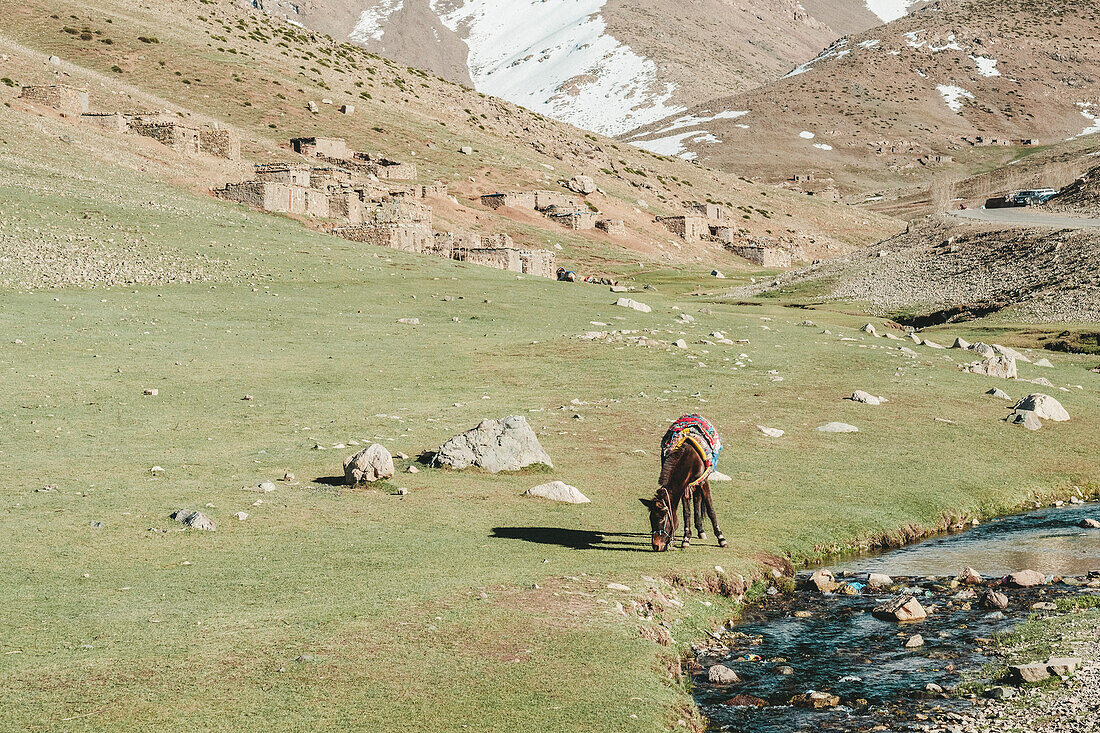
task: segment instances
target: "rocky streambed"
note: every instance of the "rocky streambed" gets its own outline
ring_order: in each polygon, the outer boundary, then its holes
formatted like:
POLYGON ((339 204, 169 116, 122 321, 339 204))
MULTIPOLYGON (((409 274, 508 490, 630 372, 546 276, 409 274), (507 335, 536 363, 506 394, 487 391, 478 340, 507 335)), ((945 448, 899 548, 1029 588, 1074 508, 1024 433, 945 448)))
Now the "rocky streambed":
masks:
POLYGON ((996 641, 1025 621, 1058 616, 1091 596, 1100 604, 1100 530, 1089 525, 1100 519, 1100 507, 1092 503, 1047 509, 997 520, 958 534, 934 538, 894 551, 800 573, 795 579, 777 577, 760 599, 746 607, 743 616, 697 647, 686 665, 694 677, 693 694, 713 729, 749 733, 791 733, 799 731, 1000 730, 977 721, 1000 720, 999 712, 987 710, 1044 678, 1068 678, 1078 672, 1082 660, 1043 658, 1017 668, 1005 665, 1005 649, 996 641))

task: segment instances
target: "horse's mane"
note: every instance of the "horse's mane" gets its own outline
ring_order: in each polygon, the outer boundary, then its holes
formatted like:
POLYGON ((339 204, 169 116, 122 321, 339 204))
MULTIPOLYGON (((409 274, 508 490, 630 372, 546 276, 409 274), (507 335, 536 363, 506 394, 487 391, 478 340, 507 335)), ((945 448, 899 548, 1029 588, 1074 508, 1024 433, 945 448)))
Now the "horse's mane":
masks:
POLYGON ((690 450, 694 452, 694 449, 685 443, 667 456, 663 458, 662 463, 659 481, 659 487, 668 489, 673 474, 680 461, 683 459, 685 450, 690 450))

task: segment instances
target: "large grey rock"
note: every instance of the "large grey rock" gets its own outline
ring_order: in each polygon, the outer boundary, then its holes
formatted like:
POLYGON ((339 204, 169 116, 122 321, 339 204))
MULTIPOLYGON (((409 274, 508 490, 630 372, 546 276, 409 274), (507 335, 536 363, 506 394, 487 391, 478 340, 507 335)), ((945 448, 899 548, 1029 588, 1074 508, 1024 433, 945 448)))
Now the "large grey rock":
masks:
POLYGON ((971 373, 1006 379, 1016 379, 1018 375, 1015 359, 1009 356, 997 354, 982 361, 974 362, 968 365, 964 366, 964 370, 971 373))
POLYGON ((970 348, 970 343, 966 341, 960 337, 957 337, 954 342, 951 348, 967 350, 970 348))
POLYGON ((204 514, 196 510, 180 509, 170 515, 171 518, 191 528, 201 530, 212 531, 216 530, 216 523, 204 514))
POLYGON ((984 358, 990 358, 996 355, 997 353, 991 345, 980 342, 968 345, 968 350, 973 351, 977 353, 984 358))
POLYGON ((991 610, 1003 610, 1007 608, 1009 602, 1009 598, 1006 594, 988 589, 983 589, 980 596, 980 603, 983 608, 991 610))
POLYGON ((867 585, 873 588, 880 589, 887 588, 894 584, 891 577, 885 574, 879 573, 870 573, 868 576, 867 585))
POLYGON ((627 297, 619 297, 614 305, 630 308, 641 312, 648 313, 652 311, 651 307, 645 304, 627 297))
POLYGON ((716 684, 734 684, 740 682, 740 679, 734 670, 720 664, 716 664, 708 669, 708 682, 716 684))
POLYGON ((815 570, 809 579, 809 584, 816 588, 820 593, 831 593, 836 591, 839 586, 830 570, 822 568, 815 570))
POLYGON ((1048 671, 1053 675, 1064 676, 1069 676, 1074 674, 1077 669, 1082 663, 1082 659, 1077 657, 1068 658, 1062 657, 1052 657, 1046 663, 1048 671))
POLYGON ((1008 576, 1008 581, 1010 585, 1023 588, 1046 584, 1046 580, 1045 576, 1037 571, 1028 569, 1013 573, 1008 576))
POLYGON ((1037 682, 1047 679, 1051 677, 1046 664, 1041 662, 1027 664, 1015 665, 1010 666, 1009 670, 1014 680, 1024 683, 1037 682))
POLYGON ((484 420, 475 428, 449 439, 438 450, 432 462, 434 466, 458 469, 476 466, 494 473, 501 471, 514 471, 535 464, 553 465, 549 456, 540 444, 535 434, 523 416, 512 416, 500 419, 484 420))
POLYGON ((576 175, 567 184, 569 190, 586 195, 593 193, 597 190, 595 182, 590 176, 584 175, 576 175))
POLYGON ((815 428, 816 431, 830 433, 850 433, 860 431, 857 427, 841 422, 831 422, 815 428))
POLYGON ((927 617, 927 612, 915 597, 911 595, 901 595, 874 608, 872 614, 877 618, 902 622, 922 620, 927 617))
POLYGON ((392 457, 386 448, 378 444, 373 444, 348 457, 343 462, 346 483, 353 485, 371 482, 392 477, 395 471, 392 457))
POLYGON ((876 396, 862 390, 855 390, 849 399, 853 401, 875 406, 880 405, 888 401, 885 397, 876 396))
POLYGON ((1016 411, 1033 411, 1037 417, 1058 422, 1071 420, 1069 414, 1055 398, 1042 393, 1032 393, 1022 399, 1015 406, 1016 411))
POLYGON ((525 495, 539 497, 554 501, 577 504, 591 502, 577 488, 560 481, 552 481, 533 487, 526 491, 525 495))
POLYGON ((1008 356, 1018 361, 1030 363, 1030 359, 1021 353, 1011 348, 997 344, 993 344, 992 347, 997 354, 1008 356))
POLYGON ((1011 424, 1024 427, 1029 430, 1034 431, 1038 430, 1042 428, 1042 423, 1038 416, 1034 411, 1028 410, 1017 410, 1005 417, 1005 421, 1011 424))
POLYGON ((995 387, 987 391, 986 394, 993 396, 1000 399, 1010 400, 1012 398, 1008 394, 999 388, 995 387))

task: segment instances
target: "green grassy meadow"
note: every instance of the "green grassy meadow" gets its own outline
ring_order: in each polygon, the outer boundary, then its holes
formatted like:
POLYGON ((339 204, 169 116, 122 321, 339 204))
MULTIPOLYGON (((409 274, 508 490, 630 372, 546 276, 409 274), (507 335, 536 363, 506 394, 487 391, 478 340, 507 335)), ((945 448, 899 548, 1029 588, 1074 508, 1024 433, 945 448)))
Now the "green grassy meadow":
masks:
POLYGON ((632 295, 654 307, 649 315, 617 307, 606 287, 562 284, 355 244, 307 230, 295 222, 192 195, 122 169, 65 170, 66 152, 44 148, 33 164, 0 155, 0 220, 7 235, 32 241, 43 232, 84 237, 105 252, 125 237, 154 259, 165 252, 182 264, 203 257, 204 282, 100 288, 7 288, 0 296, 0 730, 447 730, 656 731, 694 720, 687 683, 668 673, 680 650, 736 611, 732 601, 694 589, 718 571, 751 575, 771 556, 806 559, 913 527, 938 528, 945 518, 1000 513, 1040 496, 1096 490, 1100 434, 1100 375, 1088 371, 1096 359, 1051 353, 1053 370, 1021 365, 1023 377, 1046 376, 1074 420, 1032 433, 1000 423, 1008 404, 982 394, 995 385, 1017 397, 1042 388, 961 374, 956 352, 924 349, 915 360, 856 330, 867 318, 851 313, 785 307, 781 301, 739 306, 687 294, 710 276, 701 271, 655 272, 659 289, 632 295), (726 446, 720 467, 734 481, 714 485, 718 513, 731 547, 722 551, 710 541, 660 555, 649 552, 647 515, 637 500, 655 492, 660 437, 673 418, 697 410, 716 422, 726 446), (556 464, 552 472, 505 475, 405 468, 381 489, 338 486, 343 458, 372 440, 413 457, 485 418, 525 414, 556 464), (603 328, 653 330, 655 339, 689 341, 688 350, 582 341, 576 335, 603 328), (551 477, 577 485, 593 503, 561 507, 519 495, 551 477), (663 578, 689 578, 680 592, 685 604, 644 619, 635 608, 663 578), (219 524, 216 532, 180 531, 167 514, 181 507, 201 509, 219 524), (874 408, 842 399, 856 388, 887 396, 891 402, 874 408), (288 472, 298 477, 268 495, 240 490, 288 472), (677 644, 665 649, 640 634, 662 620, 677 644), (858 425, 858 434, 823 435, 812 428, 835 419, 858 425), (747 342, 729 346, 698 344, 714 330, 747 342), (779 440, 758 433, 756 424, 785 429, 779 440))

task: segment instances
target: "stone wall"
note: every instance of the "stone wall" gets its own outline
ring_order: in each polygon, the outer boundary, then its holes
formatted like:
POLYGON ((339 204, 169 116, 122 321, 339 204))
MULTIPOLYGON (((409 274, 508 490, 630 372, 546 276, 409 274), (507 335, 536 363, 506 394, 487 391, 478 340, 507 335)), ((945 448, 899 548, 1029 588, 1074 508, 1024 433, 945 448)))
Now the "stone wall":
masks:
POLYGON ((109 113, 105 114, 93 113, 86 113, 81 115, 81 122, 87 123, 111 132, 123 133, 129 131, 130 127, 129 123, 125 115, 118 113, 109 113))
POLYGON ((350 160, 353 156, 353 152, 349 149, 345 140, 341 138, 328 138, 308 137, 306 138, 295 138, 290 141, 292 149, 297 153, 313 157, 325 157, 340 160, 350 160))
POLYGON ((496 209, 505 206, 513 208, 530 209, 535 209, 536 205, 536 198, 534 192, 510 192, 508 193, 501 193, 489 194, 481 196, 481 200, 482 204, 492 209, 496 209))
POLYGON ((572 212, 562 213, 557 212, 550 214, 550 219, 570 229, 577 230, 590 230, 595 228, 598 216, 595 212, 585 211, 570 211, 572 212))
POLYGON ((789 251, 778 246, 754 244, 734 244, 727 246, 731 251, 749 261, 762 267, 773 268, 790 268, 792 264, 792 257, 789 251))
POLYGON ((656 221, 664 226, 671 232, 688 241, 698 241, 709 234, 709 226, 705 217, 694 215, 670 216, 656 217, 656 221))
POLYGON ((534 197, 533 208, 542 211, 553 206, 563 206, 576 207, 577 204, 572 197, 559 191, 547 190, 537 190, 532 193, 534 197))
POLYGON ((89 105, 88 91, 65 85, 32 85, 21 87, 20 98, 31 103, 52 108, 67 116, 78 116, 89 111, 89 105))
POLYGON ((548 250, 519 250, 521 269, 523 273, 554 279, 555 275, 555 258, 554 253, 548 250))
POLYGON ((709 203, 693 202, 687 206, 690 210, 708 219, 718 221, 725 219, 725 209, 721 205, 709 203))
POLYGON ((312 185, 312 171, 308 166, 297 164, 286 164, 276 163, 274 164, 255 164, 254 169, 254 176, 256 180, 264 182, 283 183, 307 187, 312 185))
POLYGON ((201 152, 199 130, 174 122, 151 122, 143 120, 132 120, 131 129, 138 134, 150 138, 179 152, 196 154, 201 152))
POLYGON ((224 128, 205 127, 199 130, 199 145, 200 151, 206 154, 231 160, 238 160, 240 156, 240 141, 238 136, 234 131, 224 128))
POLYGON ((520 251, 512 248, 473 248, 462 250, 455 250, 454 259, 493 268, 516 272, 523 272, 523 265, 520 255, 520 251))
POLYGON ((597 229, 603 231, 612 236, 622 236, 626 234, 626 229, 623 220, 619 219, 602 219, 597 221, 595 225, 597 229))

